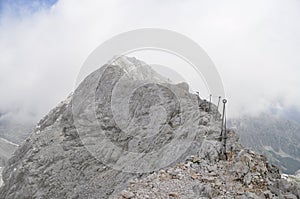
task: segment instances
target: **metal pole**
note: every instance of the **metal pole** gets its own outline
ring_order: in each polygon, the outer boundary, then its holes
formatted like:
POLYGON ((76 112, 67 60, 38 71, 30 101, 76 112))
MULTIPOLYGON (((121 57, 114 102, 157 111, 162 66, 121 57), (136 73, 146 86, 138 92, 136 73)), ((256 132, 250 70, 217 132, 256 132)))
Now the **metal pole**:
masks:
POLYGON ((225 158, 227 161, 226 145, 227 134, 226 131, 226 118, 225 113, 226 113, 225 109, 226 111, 226 106, 227 100, 225 99, 223 99, 223 111, 222 120, 221 129, 221 133, 220 137, 222 138, 223 142, 223 148, 222 152, 224 156, 225 154, 225 158))
POLYGON ((209 111, 207 112, 211 112, 211 106, 212 98, 212 94, 210 94, 209 108, 209 111))
POLYGON ((221 132, 220 136, 224 135, 223 134, 224 121, 225 115, 225 105, 227 102, 227 100, 225 99, 223 99, 223 112, 222 117, 221 128, 221 132))
POLYGON ((223 143, 224 152, 223 152, 225 156, 226 160, 228 160, 227 153, 227 148, 226 150, 227 142, 226 144, 227 140, 227 136, 226 121, 226 117, 225 115, 224 124, 224 145, 223 143))
POLYGON ((218 103, 217 104, 216 117, 217 119, 218 114, 219 106, 221 98, 221 96, 219 96, 218 103))
POLYGON ((200 92, 196 91, 198 103, 198 109, 200 105, 200 98, 199 93, 200 92))

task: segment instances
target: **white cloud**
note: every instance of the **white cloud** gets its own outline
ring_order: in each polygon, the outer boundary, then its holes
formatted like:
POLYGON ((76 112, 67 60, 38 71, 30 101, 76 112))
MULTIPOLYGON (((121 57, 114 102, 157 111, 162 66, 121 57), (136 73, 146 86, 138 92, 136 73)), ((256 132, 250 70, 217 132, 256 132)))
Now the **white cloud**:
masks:
POLYGON ((142 1, 138 0, 128 1, 117 0, 109 1, 93 1, 61 0, 48 10, 43 9, 33 14, 27 14, 21 18, 15 18, 9 13, 1 17, 0 34, 0 93, 0 110, 9 112, 13 111, 16 119, 37 120, 60 101, 64 99, 73 88, 79 68, 91 51, 104 41, 114 35, 128 30, 145 27, 154 27, 170 29, 185 34, 200 44, 214 61, 223 79, 230 107, 230 115, 234 116, 243 113, 257 113, 280 101, 285 106, 293 105, 300 107, 299 77, 300 71, 299 65, 300 61, 300 25, 297 21, 300 17, 300 10, 299 1, 293 0, 289 1, 271 0, 262 1, 258 0, 250 1, 221 1, 217 0, 203 1, 190 0, 184 1, 159 0, 142 1))

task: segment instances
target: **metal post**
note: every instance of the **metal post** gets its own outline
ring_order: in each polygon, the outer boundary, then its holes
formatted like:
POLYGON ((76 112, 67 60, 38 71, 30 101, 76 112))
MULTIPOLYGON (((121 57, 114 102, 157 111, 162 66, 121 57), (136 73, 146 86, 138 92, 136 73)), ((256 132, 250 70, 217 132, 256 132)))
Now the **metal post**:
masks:
POLYGON ((209 108, 209 112, 208 110, 209 114, 211 112, 211 108, 212 98, 212 94, 210 94, 209 108))
POLYGON ((225 115, 224 124, 224 141, 223 146, 224 152, 223 152, 225 156, 226 160, 228 160, 227 151, 227 147, 226 149, 227 143, 227 136, 226 121, 226 117, 225 115))
POLYGON ((200 98, 199 93, 200 92, 196 91, 198 103, 198 109, 200 106, 200 98))
POLYGON ((223 99, 223 112, 222 116, 221 129, 221 135, 220 136, 224 135, 223 134, 223 132, 224 128, 223 130, 224 125, 225 111, 225 105, 227 102, 227 100, 225 99, 223 99))
POLYGON ((219 96, 218 103, 217 104, 216 117, 217 119, 218 114, 219 106, 221 98, 221 96, 219 96))
POLYGON ((225 99, 223 99, 223 111, 222 120, 221 129, 221 133, 220 137, 222 138, 223 142, 223 148, 222 152, 224 156, 225 155, 226 160, 227 160, 226 145, 227 136, 226 127, 226 115, 225 117, 226 110, 225 112, 227 100, 225 99))

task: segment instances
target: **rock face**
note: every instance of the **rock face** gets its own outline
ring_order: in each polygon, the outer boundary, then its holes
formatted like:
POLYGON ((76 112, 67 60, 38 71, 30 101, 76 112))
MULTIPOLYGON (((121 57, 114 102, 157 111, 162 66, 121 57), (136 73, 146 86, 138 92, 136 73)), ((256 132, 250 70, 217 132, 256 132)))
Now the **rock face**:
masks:
POLYGON ((283 173, 289 174, 293 174, 300 169, 300 144, 299 146, 300 138, 300 125, 297 123, 286 119, 273 116, 269 114, 262 114, 256 117, 244 117, 237 119, 231 120, 229 125, 235 128, 240 135, 241 139, 241 143, 246 147, 250 148, 253 150, 266 156, 270 162, 276 165, 280 168, 283 173))
MULTIPOLYGON (((184 83, 173 86, 144 63, 134 58, 121 57, 117 60, 100 68, 88 76, 68 99, 62 102, 40 121, 31 135, 17 150, 9 161, 3 172, 4 185, 0 189, 0 198, 113 198, 117 197, 126 198, 135 198, 139 192, 143 192, 142 184, 135 186, 141 190, 128 188, 130 182, 142 182, 149 177, 149 173, 156 173, 155 179, 167 179, 184 180, 179 182, 180 186, 189 185, 190 178, 195 181, 192 187, 187 186, 182 188, 207 197, 212 197, 218 194, 225 194, 231 187, 230 194, 234 195, 235 191, 246 192, 253 195, 258 188, 264 194, 274 194, 278 196, 289 193, 295 195, 299 194, 293 185, 287 185, 288 181, 281 181, 278 169, 266 163, 265 158, 244 150, 237 142, 237 137, 233 131, 228 131, 227 148, 231 150, 228 155, 229 161, 220 161, 222 142, 220 138, 220 115, 210 114, 204 106, 209 105, 189 92, 188 85, 184 83), (229 188, 222 192, 215 193, 218 186, 229 188), (237 181, 241 186, 230 184, 237 181), (200 110, 198 102, 202 105, 200 110), (272 190, 273 185, 277 187, 272 190), (192 156, 192 159, 186 158, 192 156)), ((171 183, 164 186, 153 184, 145 191, 146 195, 140 194, 145 198, 153 198, 154 188, 165 189, 168 193, 167 197, 180 198, 188 197, 190 193, 174 191, 175 186, 171 183)), ((212 105, 212 110, 216 110, 216 106, 212 105)), ((163 192, 161 197, 166 198, 163 192)))

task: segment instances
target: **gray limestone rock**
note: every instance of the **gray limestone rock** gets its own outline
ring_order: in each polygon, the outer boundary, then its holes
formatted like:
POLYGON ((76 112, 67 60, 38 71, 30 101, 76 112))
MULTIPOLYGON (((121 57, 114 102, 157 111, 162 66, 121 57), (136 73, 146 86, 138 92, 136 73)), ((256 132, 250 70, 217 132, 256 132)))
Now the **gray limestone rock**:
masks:
MULTIPOLYGON (((169 83, 149 66, 134 58, 122 57, 109 65, 105 65, 88 76, 68 99, 62 102, 40 121, 31 135, 17 150, 9 161, 3 172, 4 185, 0 189, 0 198, 107 198, 114 193, 120 192, 129 180, 149 172, 160 169, 184 160, 189 155, 196 155, 203 148, 202 141, 206 132, 200 119, 205 112, 198 109, 198 97, 189 93, 188 85, 184 83, 175 85, 169 83)), ((205 125, 212 126, 216 124, 210 121, 205 125)), ((219 129, 215 125, 214 129, 219 129)))

